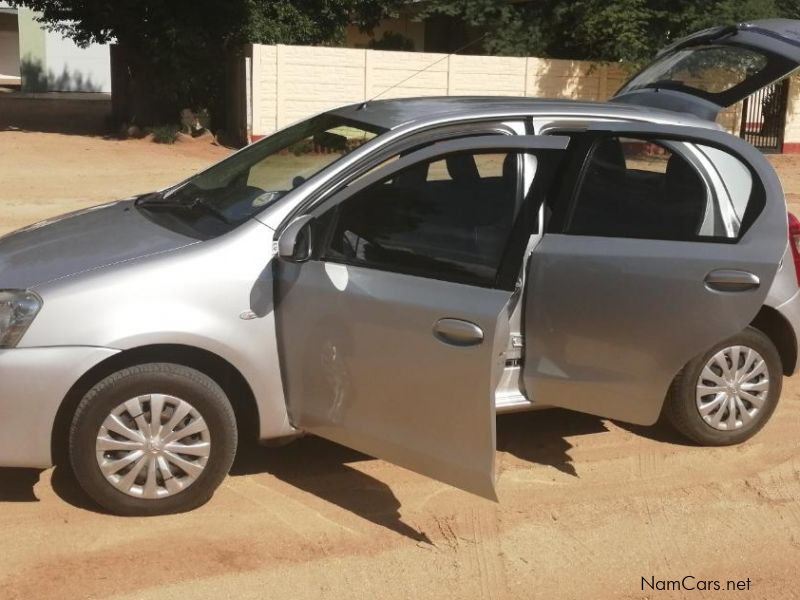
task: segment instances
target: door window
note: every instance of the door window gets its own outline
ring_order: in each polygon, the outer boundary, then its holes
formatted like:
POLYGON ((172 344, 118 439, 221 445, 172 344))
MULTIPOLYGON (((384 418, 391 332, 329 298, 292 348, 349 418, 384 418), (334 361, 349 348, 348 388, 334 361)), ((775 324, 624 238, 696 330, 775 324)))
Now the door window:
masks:
POLYGON ((332 210, 331 236, 324 259, 338 262, 427 277, 490 287, 495 285, 500 267, 522 200, 518 187, 518 173, 521 163, 518 153, 460 152, 415 164, 355 194, 332 210))
POLYGON ((615 137, 608 137, 598 141, 591 151, 567 227, 568 234, 684 241, 703 240, 734 241, 742 232, 741 224, 750 205, 756 203, 753 177, 749 169, 737 157, 716 148, 679 141, 656 141, 615 137))

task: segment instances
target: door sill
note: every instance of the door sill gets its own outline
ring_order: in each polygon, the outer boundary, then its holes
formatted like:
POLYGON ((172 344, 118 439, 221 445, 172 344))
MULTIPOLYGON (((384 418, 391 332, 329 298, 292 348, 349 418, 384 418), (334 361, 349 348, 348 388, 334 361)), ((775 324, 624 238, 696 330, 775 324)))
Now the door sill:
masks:
POLYGON ((505 394, 501 396, 496 394, 495 401, 496 414, 502 414, 525 411, 534 409, 536 406, 524 396, 520 394, 505 394))

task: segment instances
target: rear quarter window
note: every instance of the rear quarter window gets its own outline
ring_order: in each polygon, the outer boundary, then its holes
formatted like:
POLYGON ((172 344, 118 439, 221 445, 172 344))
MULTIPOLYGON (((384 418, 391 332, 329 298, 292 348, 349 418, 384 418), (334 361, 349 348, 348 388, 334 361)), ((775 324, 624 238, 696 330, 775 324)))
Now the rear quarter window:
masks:
POLYGON ((708 146, 698 146, 699 150, 705 155, 712 164, 721 181, 725 193, 729 198, 735 214, 739 221, 743 219, 753 188, 753 178, 749 169, 737 158, 721 150, 708 146))

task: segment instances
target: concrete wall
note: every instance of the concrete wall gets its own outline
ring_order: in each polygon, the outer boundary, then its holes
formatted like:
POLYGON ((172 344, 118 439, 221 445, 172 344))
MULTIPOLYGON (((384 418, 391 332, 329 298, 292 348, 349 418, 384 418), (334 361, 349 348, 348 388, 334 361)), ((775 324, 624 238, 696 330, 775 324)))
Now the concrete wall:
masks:
POLYGON ((39 80, 33 73, 39 73, 44 67, 46 61, 45 42, 45 31, 35 19, 36 13, 30 10, 22 8, 17 13, 18 20, 19 42, 18 54, 20 61, 21 84, 24 90, 27 84, 30 87, 36 87, 29 84, 39 80))
POLYGON ((19 36, 17 21, 17 16, 15 12, 10 12, 0 11, 0 85, 20 85, 19 36))
POLYGON ((248 90, 247 90, 250 132, 253 137, 261 137, 302 118, 344 104, 359 102, 377 97, 381 99, 418 96, 467 95, 498 95, 605 100, 619 88, 627 74, 620 66, 582 62, 521 57, 462 56, 415 52, 399 52, 344 48, 252 45, 248 90))
POLYGON ((789 96, 784 141, 784 153, 800 153, 800 72, 790 78, 789 89, 789 96))
POLYGON ((19 53, 19 36, 17 31, 0 30, 0 83, 19 83, 20 68, 19 53))
MULTIPOLYGON (((14 16, 17 22, 16 58, 23 92, 110 92, 110 63, 108 46, 94 44, 82 49, 69 39, 63 37, 60 33, 48 31, 36 20, 38 14, 26 8, 20 8, 14 16)), ((0 62, 5 53, 0 46, 0 62)), ((0 9, 4 5, 0 1, 0 9)), ((4 71, 0 67, 0 75, 4 71)))
POLYGON ((106 129, 106 122, 111 110, 111 100, 109 94, 89 93, 60 93, 56 92, 40 93, 23 93, 0 94, 0 129, 12 128, 24 130, 89 135, 103 134, 106 129))
POLYGON ((110 66, 109 47, 105 45, 94 44, 86 48, 78 47, 72 40, 62 37, 59 33, 47 32, 45 39, 47 75, 47 91, 110 92, 110 66))

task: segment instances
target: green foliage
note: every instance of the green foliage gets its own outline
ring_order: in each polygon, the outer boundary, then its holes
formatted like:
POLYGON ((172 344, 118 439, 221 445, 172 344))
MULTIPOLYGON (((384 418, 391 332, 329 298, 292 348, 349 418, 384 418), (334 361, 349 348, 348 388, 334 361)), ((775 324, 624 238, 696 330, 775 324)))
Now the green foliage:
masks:
POLYGON ((373 39, 370 40, 368 47, 372 49, 383 50, 406 51, 414 51, 414 44, 412 40, 401 34, 389 31, 385 31, 381 38, 373 39))
POLYGON ((800 0, 776 0, 776 4, 780 15, 787 18, 800 19, 800 0))
POLYGON ((163 144, 174 144, 177 140, 179 129, 178 125, 162 125, 151 128, 151 132, 153 136, 153 142, 163 144))
POLYGON ((533 0, 526 2, 506 2, 495 0, 430 0, 422 11, 422 16, 447 15, 461 19, 468 25, 484 33, 483 50, 492 54, 509 55, 535 55, 562 58, 641 62, 649 60, 656 50, 685 35, 713 25, 730 24, 751 19, 777 17, 800 18, 800 0, 533 0))
MULTIPOLYGON (((442 15, 461 19, 469 26, 483 32, 485 36, 482 41, 483 50, 489 54, 510 55, 544 55, 546 43, 552 23, 547 21, 548 13, 552 19, 552 5, 559 4, 553 0, 539 0, 528 2, 513 3, 495 0, 431 0, 419 11, 419 17, 423 19, 435 15, 442 15)), ((563 4, 567 5, 570 0, 563 0, 563 4)))
MULTIPOLYGON (((352 23, 367 31, 407 2, 398 0, 162 0, 8 0, 12 6, 25 5, 41 13, 44 23, 81 44, 117 42, 134 61, 129 64, 134 94, 149 99, 150 116, 130 115, 141 124, 164 122, 175 118, 182 107, 208 107, 218 124, 224 96, 224 62, 227 54, 245 43, 331 45, 341 42, 345 26, 352 23)), ((756 18, 783 16, 800 19, 800 0, 430 0, 413 6, 422 18, 435 15, 449 16, 464 22, 471 32, 485 37, 469 51, 503 55, 528 55, 595 60, 644 62, 659 48, 680 37, 704 27, 756 18)), ((403 40, 386 37, 375 42, 375 47, 408 48, 403 40)))
POLYGON ((212 0, 128 0, 121 2, 110 0, 8 0, 12 6, 25 6, 42 13, 44 22, 81 44, 116 42, 137 47, 188 45, 189 38, 195 41, 203 40, 213 46, 247 43, 325 44, 337 39, 345 25, 353 23, 364 29, 369 29, 399 5, 399 0, 227 0, 223 2, 212 0))

